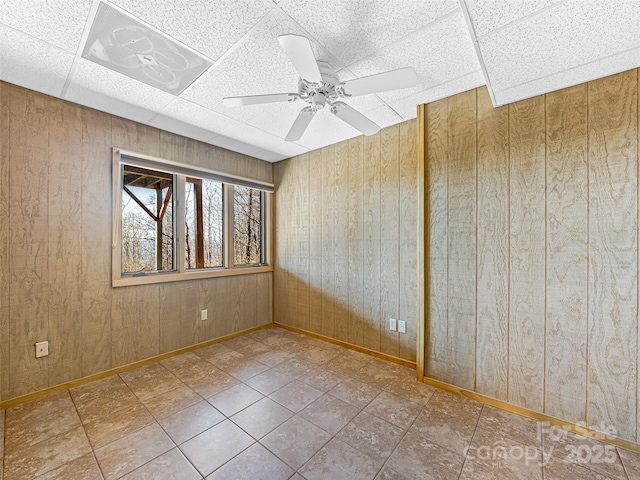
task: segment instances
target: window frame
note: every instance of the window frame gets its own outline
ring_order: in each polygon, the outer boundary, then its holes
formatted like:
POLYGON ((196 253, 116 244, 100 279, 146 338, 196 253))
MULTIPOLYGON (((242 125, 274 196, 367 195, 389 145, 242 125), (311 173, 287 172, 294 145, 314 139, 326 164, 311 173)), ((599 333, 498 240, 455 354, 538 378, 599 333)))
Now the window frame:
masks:
POLYGON ((150 284, 258 273, 273 271, 271 242, 272 184, 220 173, 210 170, 124 150, 113 147, 112 172, 112 287, 150 284), (174 194, 172 200, 174 216, 174 270, 128 273, 122 273, 122 208, 123 168, 124 164, 159 171, 174 175, 174 194), (223 197, 223 266, 187 269, 184 257, 185 229, 185 183, 188 176, 222 183, 223 197), (262 262, 257 265, 235 265, 233 254, 234 236, 234 204, 233 197, 234 185, 248 186, 261 191, 262 226, 262 262))

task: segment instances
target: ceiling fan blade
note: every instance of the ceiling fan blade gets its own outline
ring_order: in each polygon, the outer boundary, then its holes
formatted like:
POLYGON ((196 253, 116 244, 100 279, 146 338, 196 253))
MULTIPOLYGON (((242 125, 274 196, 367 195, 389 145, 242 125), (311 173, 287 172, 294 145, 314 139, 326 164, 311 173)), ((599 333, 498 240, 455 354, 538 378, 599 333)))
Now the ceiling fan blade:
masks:
POLYGON ((298 35, 288 34, 277 37, 279 42, 301 78, 313 83, 321 83, 322 79, 321 74, 308 38, 298 35))
POLYGON ((332 105, 331 112, 339 118, 358 130, 368 136, 375 134, 380 130, 380 127, 368 118, 348 105, 342 102, 334 102, 332 105))
POLYGON ((300 139, 307 128, 313 117, 315 113, 310 107, 306 107, 301 110, 285 138, 285 141, 295 141, 300 139))
POLYGON ((224 105, 228 107, 232 107, 250 105, 281 102, 294 101, 300 97, 296 94, 288 93, 282 93, 278 94, 254 95, 248 96, 226 97, 222 100, 224 105))
POLYGON ((342 91, 348 96, 356 96, 381 92, 412 87, 416 85, 418 79, 415 70, 411 67, 406 67, 400 69, 394 70, 346 81, 341 87, 342 91))

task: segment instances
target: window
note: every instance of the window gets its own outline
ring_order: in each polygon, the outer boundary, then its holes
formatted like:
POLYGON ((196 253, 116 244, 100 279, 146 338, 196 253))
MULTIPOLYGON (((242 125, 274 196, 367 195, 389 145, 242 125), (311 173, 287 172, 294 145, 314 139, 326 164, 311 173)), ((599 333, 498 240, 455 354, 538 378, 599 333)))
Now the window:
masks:
POLYGON ((119 286, 248 273, 272 270, 269 266, 266 227, 268 223, 268 200, 272 185, 245 179, 227 176, 218 173, 114 149, 114 191, 113 286, 119 286))

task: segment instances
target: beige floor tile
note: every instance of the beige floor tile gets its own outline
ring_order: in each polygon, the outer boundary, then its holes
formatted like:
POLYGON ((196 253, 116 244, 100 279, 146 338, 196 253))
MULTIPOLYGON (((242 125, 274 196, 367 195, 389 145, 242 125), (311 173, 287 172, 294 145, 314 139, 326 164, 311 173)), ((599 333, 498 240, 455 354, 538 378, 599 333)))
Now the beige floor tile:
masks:
POLYGON ((221 343, 214 343, 214 344, 194 350, 193 351, 194 354, 204 359, 209 359, 220 353, 226 352, 230 352, 232 350, 221 343))
POLYGON ((294 471, 260 444, 254 444, 207 477, 207 480, 286 480, 290 478, 294 471))
MULTIPOLYGON (((614 480, 610 477, 607 477, 584 467, 580 465, 570 463, 566 463, 562 460, 554 458, 544 465, 543 474, 545 480, 571 480, 575 479, 584 480, 614 480)), ((640 477, 636 476, 629 476, 628 478, 632 480, 640 477)))
POLYGON ((336 439, 333 439, 322 448, 299 472, 308 480, 342 479, 363 480, 369 480, 374 478, 379 469, 374 460, 363 453, 336 439))
POLYGON ((330 365, 331 369, 346 375, 351 375, 357 372, 367 364, 371 361, 371 357, 367 358, 367 359, 355 357, 344 353, 332 359, 330 365))
POLYGON ((330 370, 332 369, 323 367, 314 370, 299 379, 308 384, 321 391, 326 392, 341 382, 346 380, 349 376, 330 370))
POLYGON ((4 466, 4 475, 7 480, 30 479, 55 469, 92 451, 83 428, 78 427, 36 444, 22 449, 17 449, 8 455, 5 451, 4 466))
POLYGON ((175 374, 184 368, 187 368, 197 362, 201 359, 191 351, 170 357, 166 359, 161 360, 160 363, 162 365, 170 371, 175 374))
POLYGON ((163 418, 158 421, 163 428, 175 443, 179 445, 226 419, 225 416, 205 401, 201 401, 185 409, 163 418))
POLYGON ((153 480, 164 479, 187 480, 197 480, 202 478, 200 475, 184 456, 179 449, 174 448, 156 458, 124 476, 121 480, 153 480))
POLYGON ((237 362, 225 368, 225 371, 229 374, 242 381, 247 380, 269 369, 270 367, 257 361, 247 358, 247 360, 237 362))
POLYGON ((245 381, 245 383, 264 395, 268 395, 293 381, 293 379, 283 373, 270 369, 259 374, 245 381))
POLYGON ((269 397, 290 410, 297 413, 304 408, 323 395, 323 392, 297 380, 296 380, 272 393, 269 397))
POLYGON ((184 380, 184 383, 201 396, 207 398, 212 396, 241 383, 240 381, 223 371, 214 367, 214 369, 204 375, 184 380))
POLYGON ((177 412, 186 408, 202 400, 202 397, 185 385, 181 384, 179 387, 143 401, 144 404, 152 415, 157 419, 159 419, 177 412))
POLYGON ((429 402, 422 412, 411 426, 411 430, 430 441, 461 455, 464 455, 465 448, 469 446, 476 428, 481 409, 472 404, 468 406, 460 405, 456 408, 429 402))
POLYGON ((76 402, 76 407, 83 425, 113 413, 125 409, 129 409, 140 404, 140 400, 134 395, 126 384, 122 383, 111 388, 103 394, 97 397, 90 398, 89 400, 76 402))
POLYGON ((385 390, 388 392, 406 399, 423 406, 428 402, 433 394, 436 390, 436 388, 413 379, 407 378, 409 379, 399 379, 395 380, 388 385, 385 390))
POLYGON ((323 430, 304 419, 298 416, 294 416, 286 422, 274 430, 262 439, 260 443, 284 461, 295 470, 299 469, 302 465, 306 462, 324 445, 331 439, 331 435, 323 430))
POLYGON ((273 346, 274 350, 267 352, 259 353, 252 356, 253 359, 270 367, 274 367, 279 365, 286 361, 291 359, 297 355, 296 353, 288 352, 282 350, 276 349, 273 346))
POLYGON ((232 421, 257 440, 261 438, 283 423, 294 415, 294 413, 269 398, 264 398, 231 417, 232 421))
POLYGON ((410 480, 405 477, 389 467, 385 466, 375 478, 375 480, 410 480))
POLYGON ((208 401, 217 409, 226 416, 229 417, 260 400, 265 397, 262 394, 243 384, 239 384, 213 396, 208 398, 208 401))
POLYGON ((630 480, 640 480, 640 453, 635 453, 618 447, 618 452, 625 469, 626 473, 630 480))
POLYGON ((317 365, 300 358, 296 357, 284 361, 273 369, 294 379, 297 379, 301 377, 306 375, 317 367, 317 365))
POLYGON ((350 376, 359 380, 379 388, 383 389, 393 381, 397 379, 397 375, 388 369, 380 368, 379 363, 371 361, 352 375, 350 376))
POLYGON ((120 376, 139 399, 144 400, 148 399, 183 385, 177 377, 161 364, 156 362, 127 372, 121 373, 120 376))
POLYGON ((243 335, 221 342, 225 346, 231 349, 236 350, 243 348, 251 347, 256 345, 260 342, 244 335, 243 335))
POLYGON ((404 398, 397 396, 383 390, 369 405, 365 406, 365 411, 394 425, 403 429, 408 429, 420 413, 423 407, 404 398))
POLYGON ((491 432, 496 436, 502 436, 507 439, 511 439, 520 443, 532 445, 540 445, 541 441, 540 430, 536 421, 531 419, 487 405, 484 405, 478 423, 478 429, 485 431, 491 432))
POLYGON ((358 414, 359 410, 358 408, 348 403, 329 394, 325 394, 300 412, 299 415, 333 435, 337 433, 358 414))
POLYGON ((246 356, 234 350, 228 348, 227 350, 219 352, 210 356, 210 357, 205 359, 218 368, 224 370, 229 367, 239 362, 249 360, 246 356))
POLYGON ((74 479, 83 480, 102 480, 102 475, 99 468, 93 453, 89 453, 67 463, 60 467, 36 478, 39 480, 70 480, 74 479))
POLYGON ((98 397, 108 396, 111 391, 118 391, 118 389, 126 385, 119 375, 114 375, 102 379, 91 382, 87 384, 72 388, 69 391, 75 403, 78 404, 87 403, 98 397))
POLYGON ((377 462, 376 464, 379 468, 392 453, 398 443, 404 435, 405 431, 385 421, 364 412, 361 412, 334 437, 339 439, 371 457, 377 462))
POLYGON ((354 379, 349 378, 332 388, 328 393, 353 405, 360 409, 365 408, 382 390, 378 388, 354 379))
POLYGON ((543 469, 541 459, 541 455, 534 459, 532 454, 530 459, 526 458, 526 454, 519 451, 514 452, 509 450, 505 458, 496 457, 473 460, 467 458, 460 476, 460 480, 498 480, 510 478, 515 478, 523 480, 543 480, 543 469))
POLYGON ((118 478, 132 471, 168 451, 172 449, 175 445, 158 424, 154 423, 126 436, 95 450, 95 455, 106 480, 118 478))
POLYGON ((6 453, 10 454, 16 449, 21 449, 38 443, 67 431, 81 426, 80 419, 68 391, 59 393, 23 404, 7 410, 6 417, 4 448, 6 453))
POLYGON ((453 453, 446 449, 430 442, 409 431, 400 442, 394 452, 390 457, 386 465, 390 468, 409 479, 416 480, 449 479, 457 479, 462 469, 465 457, 453 453))
POLYGON ((311 362, 321 365, 329 362, 340 355, 340 353, 335 351, 329 350, 324 349, 319 347, 314 347, 305 353, 304 356, 305 359, 311 362))
POLYGON ((184 383, 189 381, 207 376, 215 372, 220 370, 209 362, 197 356, 190 351, 191 356, 184 358, 180 358, 187 354, 181 355, 164 360, 162 363, 168 370, 184 383), (169 361, 174 360, 174 362, 169 361))
POLYGON ((184 443, 179 447, 184 454, 203 476, 207 476, 222 465, 254 443, 254 439, 247 434, 229 420, 226 420, 221 423, 213 427, 184 443))
POLYGON ((85 424, 85 430, 92 446, 94 449, 103 446, 153 423, 154 419, 143 405, 138 403, 132 407, 103 415, 97 418, 93 421, 85 424))

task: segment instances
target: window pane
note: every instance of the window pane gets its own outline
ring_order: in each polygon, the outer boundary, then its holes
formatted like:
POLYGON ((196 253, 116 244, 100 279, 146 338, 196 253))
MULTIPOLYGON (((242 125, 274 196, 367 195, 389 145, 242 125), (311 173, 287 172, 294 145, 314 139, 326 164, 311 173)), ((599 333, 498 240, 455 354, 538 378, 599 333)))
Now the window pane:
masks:
POLYGON ((222 184, 217 182, 192 178, 187 178, 185 186, 185 217, 186 221, 185 236, 185 264, 187 269, 219 267, 223 267, 223 225, 222 221, 223 205, 222 184))
POLYGON ((167 173, 123 165, 122 218, 122 273, 132 273, 144 271, 174 270, 174 255, 173 186, 173 175, 167 173))
POLYGON ((262 257, 262 219, 261 196, 260 190, 254 189, 246 187, 234 186, 234 261, 235 265, 248 265, 261 263, 262 257))

